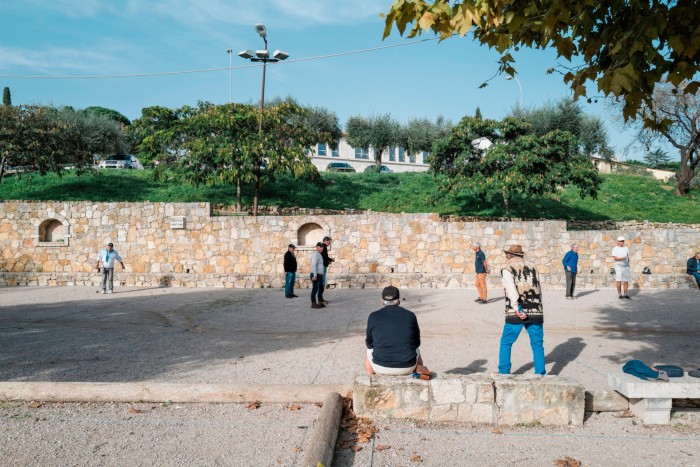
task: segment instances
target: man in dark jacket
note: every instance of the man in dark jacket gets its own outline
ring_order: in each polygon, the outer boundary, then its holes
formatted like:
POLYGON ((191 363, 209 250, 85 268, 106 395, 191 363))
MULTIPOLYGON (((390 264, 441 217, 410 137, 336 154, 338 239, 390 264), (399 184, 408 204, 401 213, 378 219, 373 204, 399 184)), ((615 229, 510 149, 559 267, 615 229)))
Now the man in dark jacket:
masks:
MULTIPOLYGON (((331 263, 335 261, 334 259, 329 257, 328 252, 328 247, 330 247, 332 240, 330 237, 326 236, 323 239, 324 246, 321 253, 323 260, 323 282, 321 285, 325 291, 326 286, 327 276, 327 270, 331 263)), ((329 302, 325 300, 323 301, 326 305, 329 302)))
POLYGON ((365 367, 368 374, 401 375, 408 375, 414 372, 417 365, 424 365, 419 351, 420 343, 420 331, 416 317, 414 313, 400 306, 400 298, 399 291, 396 287, 390 286, 383 289, 382 298, 383 308, 372 313, 368 318, 366 333, 366 341, 367 353, 365 361, 365 367))
POLYGON ((687 273, 694 277, 700 290, 700 251, 696 252, 694 257, 689 258, 687 262, 687 273))
POLYGON ((285 294, 286 298, 295 298, 299 296, 294 294, 294 289, 297 267, 297 262, 295 254, 296 245, 292 244, 288 244, 288 250, 284 256, 284 270, 286 274, 285 283, 285 294))

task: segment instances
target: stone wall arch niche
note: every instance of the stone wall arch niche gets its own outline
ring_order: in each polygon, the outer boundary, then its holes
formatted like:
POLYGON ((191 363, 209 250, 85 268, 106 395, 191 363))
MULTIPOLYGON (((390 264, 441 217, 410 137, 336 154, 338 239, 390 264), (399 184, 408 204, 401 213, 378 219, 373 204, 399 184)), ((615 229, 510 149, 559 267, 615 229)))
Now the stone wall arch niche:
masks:
POLYGON ((70 226, 66 219, 55 218, 46 219, 39 223, 35 237, 38 245, 41 246, 68 246, 70 235, 70 226))
POLYGON ((309 222, 300 226, 297 231, 297 247, 305 249, 313 249, 318 242, 321 242, 324 236, 328 235, 327 230, 317 223, 309 222))

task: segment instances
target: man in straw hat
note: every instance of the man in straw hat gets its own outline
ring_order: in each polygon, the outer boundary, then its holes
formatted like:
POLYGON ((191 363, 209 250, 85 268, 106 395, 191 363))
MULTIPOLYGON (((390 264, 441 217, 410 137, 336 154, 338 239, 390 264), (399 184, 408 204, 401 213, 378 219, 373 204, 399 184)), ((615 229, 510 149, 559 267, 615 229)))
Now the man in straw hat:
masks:
POLYGON ((505 293, 505 324, 500 342, 498 374, 510 374, 511 368, 511 350, 523 328, 527 331, 533 353, 535 375, 545 375, 545 363, 543 343, 543 313, 541 289, 536 268, 524 262, 524 253, 521 245, 512 245, 505 252, 507 261, 501 272, 505 293))

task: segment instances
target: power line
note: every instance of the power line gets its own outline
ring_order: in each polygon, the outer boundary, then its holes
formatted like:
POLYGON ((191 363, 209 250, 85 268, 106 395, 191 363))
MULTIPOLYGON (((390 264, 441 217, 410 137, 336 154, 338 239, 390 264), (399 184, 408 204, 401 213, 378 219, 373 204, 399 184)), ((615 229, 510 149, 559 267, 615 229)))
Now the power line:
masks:
MULTIPOLYGON (((12 75, 0 74, 0 78, 27 79, 103 79, 126 78, 154 77, 159 76, 177 75, 203 73, 242 69, 262 66, 255 64, 249 64, 233 67, 223 67, 202 69, 148 73, 128 74, 98 75, 12 75)), ((429 41, 438 40, 439 36, 405 43, 389 45, 371 48, 311 57, 287 60, 277 64, 301 62, 324 59, 356 54, 366 53, 393 48, 407 46, 429 41)))

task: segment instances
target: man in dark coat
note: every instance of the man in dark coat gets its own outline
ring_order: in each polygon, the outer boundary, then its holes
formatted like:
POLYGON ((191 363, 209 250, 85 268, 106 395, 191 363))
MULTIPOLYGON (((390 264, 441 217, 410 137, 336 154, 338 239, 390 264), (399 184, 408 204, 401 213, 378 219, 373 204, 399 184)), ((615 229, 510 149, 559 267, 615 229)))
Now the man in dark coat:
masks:
POLYGON ((294 294, 294 289, 297 267, 297 262, 295 254, 296 245, 292 244, 288 244, 288 250, 284 256, 284 270, 286 274, 285 283, 285 294, 286 298, 295 298, 298 296, 294 294))
POLYGON ((694 277, 700 290, 700 251, 696 252, 694 257, 689 258, 687 262, 687 273, 694 277))

